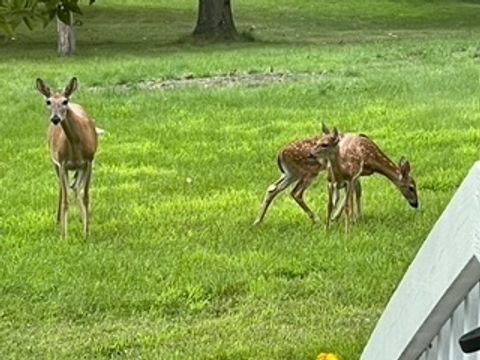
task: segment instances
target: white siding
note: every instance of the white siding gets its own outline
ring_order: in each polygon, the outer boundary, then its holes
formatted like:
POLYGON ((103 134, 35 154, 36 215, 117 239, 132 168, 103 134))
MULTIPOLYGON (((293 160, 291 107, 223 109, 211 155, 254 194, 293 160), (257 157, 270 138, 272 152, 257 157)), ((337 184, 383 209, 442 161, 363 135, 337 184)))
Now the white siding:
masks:
POLYGON ((477 162, 470 171, 424 242, 389 302, 386 309, 377 324, 361 356, 361 360, 480 360, 478 355, 463 355, 458 344, 458 339, 463 333, 480 325, 479 318, 480 306, 479 302, 480 288, 478 284, 480 280, 480 162, 477 162))
POLYGON ((467 295, 454 312, 451 318, 449 318, 440 331, 434 338, 430 344, 417 360, 480 360, 480 354, 463 354, 459 346, 458 341, 459 337, 465 333, 475 328, 480 326, 479 312, 480 306, 480 285, 478 282, 467 295))

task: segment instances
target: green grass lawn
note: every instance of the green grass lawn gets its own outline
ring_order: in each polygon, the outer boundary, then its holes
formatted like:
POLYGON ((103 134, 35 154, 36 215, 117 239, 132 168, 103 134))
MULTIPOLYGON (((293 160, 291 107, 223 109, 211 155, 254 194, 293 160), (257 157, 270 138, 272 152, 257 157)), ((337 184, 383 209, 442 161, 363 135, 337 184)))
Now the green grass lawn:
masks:
MULTIPOLYGON (((234 2, 238 30, 247 31, 253 24, 256 41, 231 44, 198 44, 185 38, 195 27, 196 1, 137 0, 106 0, 86 9, 78 35, 78 55, 70 59, 56 58, 53 26, 34 34, 23 31, 16 42, 0 43, 0 326, 0 351, 2 359, 260 359, 313 359, 321 352, 335 352, 345 359, 357 359, 388 300, 425 237, 473 163, 479 158, 480 1, 340 1, 248 0, 234 2), (410 159, 419 190, 421 209, 413 212, 397 190, 382 177, 364 179, 365 221, 347 237, 340 225, 327 234, 322 226, 313 226, 287 193, 277 199, 260 228, 251 228, 267 186, 277 179, 276 151, 288 142, 318 134, 322 120, 344 131, 368 133, 396 162, 403 155, 410 159), (93 176, 90 238, 84 242, 73 198, 69 219, 69 239, 63 242, 54 221, 58 189, 46 146, 47 115, 41 96, 35 91, 35 78, 40 77, 59 89, 73 76, 78 76, 80 88, 75 98, 108 133, 101 139, 93 176), (150 90, 138 85, 145 82, 232 74, 258 74, 273 72, 303 75, 291 81, 253 86, 180 87, 172 90, 150 90)), ((326 186, 323 174, 305 196, 308 202, 323 218, 326 208, 326 186)))

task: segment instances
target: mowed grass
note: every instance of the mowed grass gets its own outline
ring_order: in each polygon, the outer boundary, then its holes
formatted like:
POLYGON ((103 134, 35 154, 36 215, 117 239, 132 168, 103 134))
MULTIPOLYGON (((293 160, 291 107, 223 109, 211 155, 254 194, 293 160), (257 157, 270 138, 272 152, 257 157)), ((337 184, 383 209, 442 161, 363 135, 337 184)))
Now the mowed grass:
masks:
MULTIPOLYGON (((435 1, 338 1, 236 1, 235 16, 241 32, 254 25, 257 41, 232 44, 198 44, 184 38, 194 27, 196 5, 188 1, 117 1, 103 1, 88 9, 78 32, 80 53, 72 59, 56 58, 51 27, 37 34, 23 33, 17 42, 2 44, 0 66, 0 254, 0 352, 5 359, 45 358, 212 359, 314 359, 319 352, 335 352, 345 359, 357 359, 384 307, 420 245, 479 154, 479 2, 435 1), (413 212, 395 188, 380 176, 364 180, 364 221, 347 237, 341 224, 326 234, 323 224, 314 227, 286 192, 275 201, 262 227, 251 228, 267 186, 279 177, 275 154, 285 143, 318 134, 322 120, 344 131, 368 133, 396 162, 403 155, 410 159, 419 190, 421 209, 413 212), (58 189, 46 147, 47 114, 41 96, 34 90, 35 77, 41 77, 55 88, 62 88, 72 76, 77 76, 81 86, 75 98, 107 133, 100 141, 92 188, 91 236, 84 242, 75 204, 71 198, 68 241, 62 241, 54 221, 58 189), (148 81, 269 72, 309 73, 295 81, 260 86, 186 87, 167 91, 116 87, 148 81)), ((326 205, 326 188, 323 174, 305 195, 309 204, 323 217, 326 205)))

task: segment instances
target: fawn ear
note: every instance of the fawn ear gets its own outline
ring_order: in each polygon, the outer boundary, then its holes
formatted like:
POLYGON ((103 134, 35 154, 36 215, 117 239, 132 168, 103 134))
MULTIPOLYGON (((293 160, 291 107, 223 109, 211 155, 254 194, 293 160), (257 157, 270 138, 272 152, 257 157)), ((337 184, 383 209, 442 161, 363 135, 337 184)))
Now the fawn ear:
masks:
POLYGON ((51 95, 51 91, 50 89, 45 83, 42 79, 38 78, 36 80, 36 86, 37 90, 47 98, 49 98, 51 95))
POLYGON ((332 131, 333 135, 333 144, 336 145, 338 144, 340 140, 338 131, 336 127, 334 127, 332 131))
POLYGON ((76 91, 78 83, 76 77, 73 77, 68 84, 65 89, 63 93, 66 98, 68 98, 76 91))
POLYGON ((324 122, 322 122, 322 131, 324 135, 325 133, 325 135, 330 133, 330 129, 328 128, 324 122))
POLYGON ((402 156, 399 162, 400 173, 402 177, 405 177, 409 175, 411 169, 409 161, 404 157, 402 156))

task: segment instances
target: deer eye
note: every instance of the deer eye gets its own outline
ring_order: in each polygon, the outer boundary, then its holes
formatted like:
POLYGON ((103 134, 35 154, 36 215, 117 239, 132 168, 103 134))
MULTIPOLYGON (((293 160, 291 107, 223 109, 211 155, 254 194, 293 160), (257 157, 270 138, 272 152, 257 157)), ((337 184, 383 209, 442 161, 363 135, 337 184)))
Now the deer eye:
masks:
POLYGON ((413 185, 409 185, 409 187, 408 187, 410 191, 415 191, 415 187, 413 185))
POLYGON ((323 148, 326 148, 330 145, 327 143, 322 143, 319 145, 323 148))
POLYGON ((62 105, 65 106, 69 105, 68 104, 68 99, 66 99, 62 101, 62 105))
POLYGON ((50 100, 46 100, 46 105, 49 106, 51 105, 51 101, 50 100))

